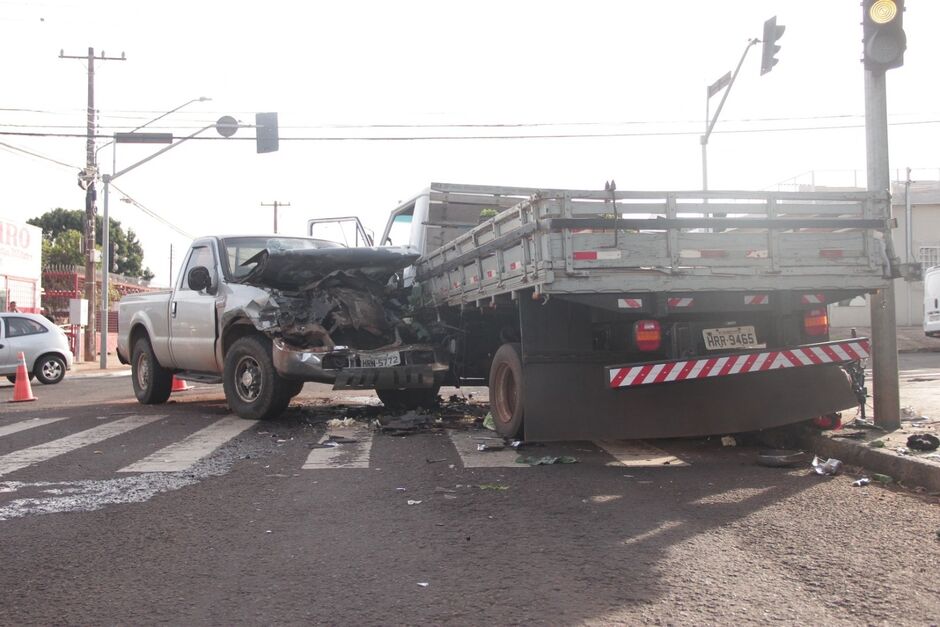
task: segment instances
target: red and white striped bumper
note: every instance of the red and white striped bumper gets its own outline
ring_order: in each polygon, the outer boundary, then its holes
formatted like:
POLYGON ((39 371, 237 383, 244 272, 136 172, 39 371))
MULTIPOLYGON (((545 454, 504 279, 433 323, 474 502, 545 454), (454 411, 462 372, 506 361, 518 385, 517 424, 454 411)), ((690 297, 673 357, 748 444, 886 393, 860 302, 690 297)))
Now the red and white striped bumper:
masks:
POLYGON ((620 388, 758 372, 782 368, 793 368, 818 365, 844 363, 861 360, 870 356, 870 341, 864 337, 787 349, 760 351, 715 357, 673 361, 626 366, 607 366, 609 387, 620 388))

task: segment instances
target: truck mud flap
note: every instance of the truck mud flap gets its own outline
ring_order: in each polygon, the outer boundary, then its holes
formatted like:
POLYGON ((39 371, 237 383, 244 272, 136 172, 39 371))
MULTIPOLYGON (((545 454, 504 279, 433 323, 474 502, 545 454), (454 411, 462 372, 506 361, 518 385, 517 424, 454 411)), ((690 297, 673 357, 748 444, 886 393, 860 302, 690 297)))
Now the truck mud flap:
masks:
POLYGON ((525 438, 534 441, 657 438, 703 436, 758 430, 792 423, 856 406, 857 402, 849 376, 839 365, 831 364, 789 369, 781 369, 708 379, 697 379, 658 385, 647 385, 622 389, 611 389, 605 380, 606 367, 581 364, 528 363, 524 370, 525 438))

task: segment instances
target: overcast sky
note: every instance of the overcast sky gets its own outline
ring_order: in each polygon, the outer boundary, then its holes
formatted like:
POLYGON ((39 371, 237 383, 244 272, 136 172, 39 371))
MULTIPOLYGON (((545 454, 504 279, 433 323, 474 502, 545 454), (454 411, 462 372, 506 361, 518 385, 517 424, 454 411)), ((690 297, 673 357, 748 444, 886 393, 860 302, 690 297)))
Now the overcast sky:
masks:
MULTIPOLYGON (((151 127, 184 137, 227 113, 249 124, 257 111, 279 111, 281 147, 278 153, 256 155, 252 128, 224 141, 212 130, 114 181, 129 197, 189 235, 272 231, 272 209, 258 206, 275 200, 291 203, 280 212, 279 232, 303 235, 307 218, 355 214, 378 232, 390 210, 434 181, 525 186, 599 188, 612 177, 620 190, 700 189, 702 184, 700 136, 704 126, 706 86, 734 68, 750 38, 761 38, 764 20, 775 15, 786 30, 774 71, 760 77, 760 44, 751 49, 709 144, 709 187, 763 189, 794 180, 839 184, 864 183, 865 162, 861 11, 858 0, 790 1, 778 0, 566 2, 440 2, 152 2, 53 0, 0 0, 4 86, 0 100, 0 132, 84 135, 87 88, 86 62, 58 59, 60 48, 67 55, 86 55, 88 47, 128 60, 96 62, 96 100, 101 136, 133 128, 201 95, 213 100, 189 105, 151 127), (611 137, 373 141, 348 138, 599 134, 611 137)), ((904 67, 888 72, 891 168, 915 167, 915 176, 936 178, 940 164, 940 108, 938 88, 940 1, 908 0, 905 21, 908 44, 904 67)), ((86 159, 83 137, 0 135, 0 164, 6 184, 0 216, 23 221, 57 207, 84 208, 76 176, 86 159), (12 149, 10 145, 58 161, 61 165, 12 149)), ((114 193, 110 215, 137 232, 158 285, 168 281, 170 243, 176 247, 176 267, 189 239, 114 193)), ((121 144, 117 156, 118 170, 149 155, 153 147, 121 144)), ((111 148, 99 151, 101 170, 111 172, 111 148)))

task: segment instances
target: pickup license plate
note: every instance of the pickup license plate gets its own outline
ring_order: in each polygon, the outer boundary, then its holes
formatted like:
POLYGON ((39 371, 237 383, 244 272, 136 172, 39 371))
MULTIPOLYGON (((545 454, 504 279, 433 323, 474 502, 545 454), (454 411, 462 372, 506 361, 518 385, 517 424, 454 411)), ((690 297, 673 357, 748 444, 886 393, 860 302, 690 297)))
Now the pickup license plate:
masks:
POLYGON ((361 367, 366 368, 386 367, 399 365, 401 362, 400 352, 394 351, 393 352, 373 353, 361 355, 360 359, 361 367))
POLYGON ((723 350, 734 349, 757 348, 761 347, 757 340, 755 329, 753 326, 742 326, 738 327, 732 327, 709 329, 703 329, 703 337, 707 350, 723 350))

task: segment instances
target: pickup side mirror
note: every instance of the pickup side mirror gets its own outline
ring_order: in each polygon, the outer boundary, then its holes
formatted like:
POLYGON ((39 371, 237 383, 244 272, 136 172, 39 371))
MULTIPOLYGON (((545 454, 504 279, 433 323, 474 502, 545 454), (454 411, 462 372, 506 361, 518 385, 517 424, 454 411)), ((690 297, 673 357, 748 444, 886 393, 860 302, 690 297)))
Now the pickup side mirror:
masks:
POLYGON ((211 286, 211 275, 208 269, 204 266, 196 266, 189 271, 187 278, 187 283, 189 288, 194 291, 210 290, 211 286))

